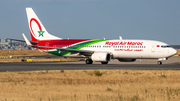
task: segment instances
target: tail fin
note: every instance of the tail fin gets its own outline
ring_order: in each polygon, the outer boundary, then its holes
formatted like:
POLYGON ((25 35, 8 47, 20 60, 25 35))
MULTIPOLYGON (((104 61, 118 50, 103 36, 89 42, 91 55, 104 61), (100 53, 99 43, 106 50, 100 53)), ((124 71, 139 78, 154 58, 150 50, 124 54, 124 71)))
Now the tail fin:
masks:
POLYGON ((32 40, 32 41, 45 40, 58 39, 62 39, 60 38, 59 38, 48 33, 47 31, 39 19, 35 13, 32 8, 26 8, 26 10, 28 21, 30 32, 32 40))

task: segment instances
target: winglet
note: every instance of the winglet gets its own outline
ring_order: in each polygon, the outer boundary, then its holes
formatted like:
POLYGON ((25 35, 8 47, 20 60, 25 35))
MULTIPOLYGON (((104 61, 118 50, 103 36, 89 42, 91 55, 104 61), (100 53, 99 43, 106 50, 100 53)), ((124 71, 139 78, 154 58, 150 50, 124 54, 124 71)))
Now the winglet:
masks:
POLYGON ((28 46, 32 46, 32 45, 24 34, 23 32, 22 34, 23 36, 25 41, 28 46))

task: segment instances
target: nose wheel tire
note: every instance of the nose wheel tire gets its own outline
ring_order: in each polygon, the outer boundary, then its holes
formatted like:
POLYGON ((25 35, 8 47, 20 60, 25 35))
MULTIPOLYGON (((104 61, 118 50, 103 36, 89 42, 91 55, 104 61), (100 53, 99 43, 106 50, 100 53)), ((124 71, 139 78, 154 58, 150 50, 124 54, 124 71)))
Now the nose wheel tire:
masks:
POLYGON ((85 63, 86 61, 86 64, 92 64, 93 63, 92 59, 86 59, 85 63))
POLYGON ((157 62, 158 65, 162 65, 162 62, 160 61, 157 62))

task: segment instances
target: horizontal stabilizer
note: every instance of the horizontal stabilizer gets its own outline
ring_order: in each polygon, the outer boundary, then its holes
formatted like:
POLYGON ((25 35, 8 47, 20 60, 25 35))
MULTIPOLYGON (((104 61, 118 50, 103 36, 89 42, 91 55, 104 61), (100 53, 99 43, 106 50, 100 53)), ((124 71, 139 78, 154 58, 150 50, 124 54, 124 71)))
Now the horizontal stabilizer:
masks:
MULTIPOLYGON (((21 40, 8 38, 7 39, 15 41, 24 42, 26 41, 22 40, 21 40)), ((32 44, 38 44, 40 42, 29 42, 32 44)))

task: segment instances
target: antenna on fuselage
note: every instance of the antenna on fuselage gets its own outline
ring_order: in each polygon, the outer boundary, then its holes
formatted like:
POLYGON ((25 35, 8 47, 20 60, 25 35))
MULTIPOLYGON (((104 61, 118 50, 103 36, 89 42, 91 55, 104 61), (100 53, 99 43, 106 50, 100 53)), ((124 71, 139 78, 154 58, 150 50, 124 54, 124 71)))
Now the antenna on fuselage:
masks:
POLYGON ((102 38, 105 40, 105 37, 102 38))
POLYGON ((122 38, 123 37, 119 36, 119 39, 122 40, 122 38))

